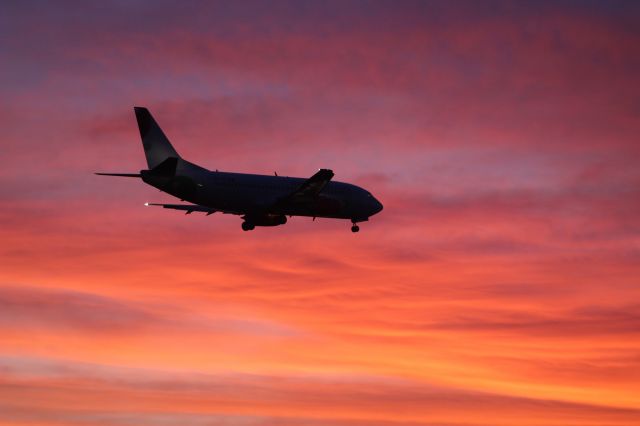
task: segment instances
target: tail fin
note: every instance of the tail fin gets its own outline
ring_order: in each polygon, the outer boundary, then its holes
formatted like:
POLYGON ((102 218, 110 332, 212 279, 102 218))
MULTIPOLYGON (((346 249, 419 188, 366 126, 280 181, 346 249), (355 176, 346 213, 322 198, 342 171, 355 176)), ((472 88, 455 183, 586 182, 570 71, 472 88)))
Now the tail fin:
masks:
POLYGON ((148 110, 143 107, 134 107, 136 117, 149 169, 152 169, 160 164, 169 158, 181 158, 175 150, 148 110))

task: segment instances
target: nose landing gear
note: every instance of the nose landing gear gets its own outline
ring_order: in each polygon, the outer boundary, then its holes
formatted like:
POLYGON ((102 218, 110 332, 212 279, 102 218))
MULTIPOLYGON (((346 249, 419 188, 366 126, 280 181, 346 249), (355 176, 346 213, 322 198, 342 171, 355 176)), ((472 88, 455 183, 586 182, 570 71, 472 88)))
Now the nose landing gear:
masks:
POLYGON ((359 226, 355 223, 357 222, 352 222, 352 225, 351 230, 354 234, 355 233, 359 232, 359 226))
POLYGON ((244 221, 241 226, 242 226, 243 231, 249 231, 254 229, 255 227, 256 226, 251 223, 246 221, 244 221))

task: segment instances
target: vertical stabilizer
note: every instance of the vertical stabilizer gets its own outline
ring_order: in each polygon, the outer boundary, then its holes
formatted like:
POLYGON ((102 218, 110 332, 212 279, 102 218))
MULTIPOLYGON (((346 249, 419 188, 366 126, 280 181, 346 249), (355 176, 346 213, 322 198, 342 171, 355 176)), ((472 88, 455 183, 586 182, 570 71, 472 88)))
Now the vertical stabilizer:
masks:
POLYGON ((141 107, 134 107, 136 117, 144 149, 145 154, 149 169, 152 169, 162 163, 169 158, 180 158, 178 154, 173 147, 147 108, 141 107))

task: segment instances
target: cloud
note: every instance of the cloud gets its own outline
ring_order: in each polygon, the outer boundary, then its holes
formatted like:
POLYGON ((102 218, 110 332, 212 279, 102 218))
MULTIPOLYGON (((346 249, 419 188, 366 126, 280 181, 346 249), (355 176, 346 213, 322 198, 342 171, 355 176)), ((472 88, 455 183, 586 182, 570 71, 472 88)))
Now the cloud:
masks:
POLYGON ((633 335, 638 334, 640 323, 640 317, 637 313, 638 306, 631 305, 629 306, 618 306, 614 308, 601 306, 588 306, 562 313, 539 315, 514 311, 474 313, 470 312, 461 313, 459 317, 451 321, 434 324, 432 327, 446 329, 455 329, 466 332, 513 333, 522 336, 541 336, 567 339, 596 336, 633 335))
POLYGON ((76 328, 88 330, 117 331, 125 331, 133 325, 136 326, 142 323, 149 323, 159 320, 156 315, 142 307, 107 297, 92 294, 68 291, 13 287, 0 287, 0 323, 7 327, 20 326, 76 328))
POLYGON ((112 335, 126 335, 140 333, 195 333, 215 335, 220 334, 250 334, 256 336, 293 336, 298 333, 294 329, 272 321, 234 315, 223 307, 221 311, 209 316, 186 310, 180 306, 121 299, 78 291, 27 287, 5 287, 0 287, 0 326, 11 332, 34 329, 55 332, 61 330, 112 335))
POLYGON ((473 392, 401 380, 389 380, 383 377, 327 377, 308 375, 282 377, 238 374, 204 375, 76 364, 60 360, 42 359, 15 359, 3 357, 1 361, 5 374, 3 419, 40 421, 56 413, 72 422, 94 422, 118 425, 136 419, 140 421, 183 422, 194 425, 204 421, 255 422, 315 422, 325 421, 334 425, 368 424, 424 424, 487 425, 481 414, 493 410, 501 411, 500 424, 507 424, 526 413, 531 421, 559 424, 567 421, 580 425, 592 424, 584 415, 598 421, 629 425, 638 415, 638 411, 604 406, 565 403, 560 401, 517 398, 494 394, 473 392), (56 409, 44 401, 52 394, 66 399, 56 409), (27 403, 18 403, 20 397, 30 393, 36 398, 27 403), (327 406, 333 407, 329 414, 323 409, 327 406), (117 395, 121 396, 114 399, 104 397, 117 395))
POLYGON ((638 158, 638 6, 631 2, 601 3, 550 2, 518 3, 357 2, 307 4, 292 2, 149 4, 145 2, 38 5, 23 2, 7 5, 0 17, 0 46, 4 58, 0 73, 3 166, 0 170, 0 338, 3 363, 0 412, 8 422, 99 424, 432 424, 436 425, 495 424, 637 424, 637 309, 639 185, 638 158), (139 182, 95 177, 93 171, 135 172, 145 165, 131 106, 148 105, 182 156, 211 169, 304 176, 323 166, 333 168, 337 179, 365 186, 386 206, 354 236, 345 221, 294 218, 284 227, 241 232, 238 217, 190 215, 143 207, 144 201, 176 201, 139 182), (69 362, 41 361, 53 354, 69 362))

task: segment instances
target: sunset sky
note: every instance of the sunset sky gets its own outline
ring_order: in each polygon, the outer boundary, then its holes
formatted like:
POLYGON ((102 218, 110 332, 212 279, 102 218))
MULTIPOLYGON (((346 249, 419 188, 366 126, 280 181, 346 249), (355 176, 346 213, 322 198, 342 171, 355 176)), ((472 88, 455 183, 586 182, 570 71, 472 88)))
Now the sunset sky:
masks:
POLYGON ((172 2, 168 1, 2 2, 0 14, 0 425, 203 426, 207 425, 326 426, 620 426, 640 423, 640 1, 421 1, 284 1, 172 2), (286 226, 242 232, 239 217, 216 214, 208 216, 143 207, 143 202, 176 202, 173 198, 134 179, 98 177, 93 171, 135 172, 146 167, 132 106, 148 106, 182 157, 210 169, 307 177, 324 167, 334 170, 336 179, 367 187, 386 208, 352 235, 349 221, 293 217, 286 226))

